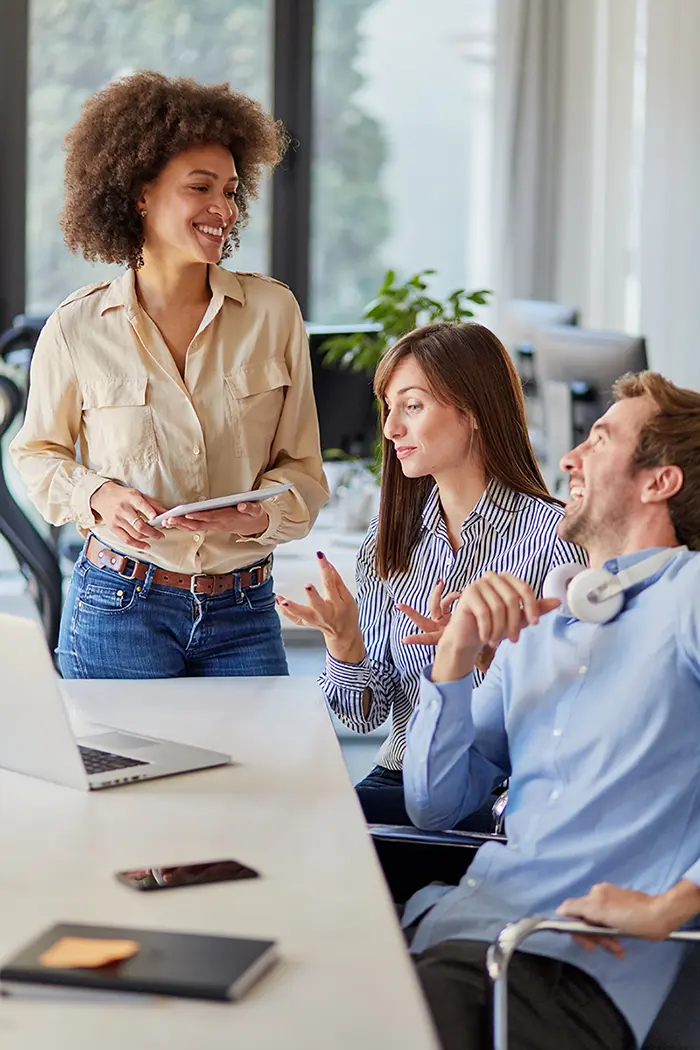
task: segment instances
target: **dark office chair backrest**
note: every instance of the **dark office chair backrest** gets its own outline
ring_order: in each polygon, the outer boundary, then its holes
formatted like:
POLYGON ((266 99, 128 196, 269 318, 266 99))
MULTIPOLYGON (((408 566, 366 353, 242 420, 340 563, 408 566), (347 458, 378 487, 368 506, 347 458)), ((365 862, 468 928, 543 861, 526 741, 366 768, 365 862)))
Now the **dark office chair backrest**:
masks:
MULTIPOLYGON (((5 476, 3 459, 0 454, 0 534, 5 538, 17 561, 20 569, 28 582, 28 588, 38 608, 49 647, 53 651, 57 643, 62 601, 62 576, 57 556, 32 523, 11 494, 5 476)), ((0 443, 24 406, 24 393, 9 375, 0 374, 0 443)), ((17 325, 0 337, 0 359, 16 350, 32 349, 42 325, 27 327, 17 325)))

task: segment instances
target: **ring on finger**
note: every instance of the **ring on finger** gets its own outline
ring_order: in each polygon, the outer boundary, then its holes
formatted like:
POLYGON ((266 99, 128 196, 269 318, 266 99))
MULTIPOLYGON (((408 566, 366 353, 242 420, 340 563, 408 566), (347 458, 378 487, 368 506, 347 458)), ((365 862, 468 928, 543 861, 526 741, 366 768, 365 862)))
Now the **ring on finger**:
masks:
POLYGON ((131 527, 135 529, 136 525, 144 520, 141 515, 137 515, 130 523, 131 527))

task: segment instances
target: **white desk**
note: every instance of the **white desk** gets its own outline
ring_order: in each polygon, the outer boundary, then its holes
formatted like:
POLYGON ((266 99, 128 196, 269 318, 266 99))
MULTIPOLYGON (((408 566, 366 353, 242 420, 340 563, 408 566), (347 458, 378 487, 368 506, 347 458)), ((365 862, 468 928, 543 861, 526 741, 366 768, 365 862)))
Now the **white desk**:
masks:
POLYGON ((0 958, 5 958, 53 921, 66 920, 276 938, 283 959, 241 1002, 229 1005, 172 999, 128 998, 96 1003, 0 999, 0 1047, 4 1050, 191 1050, 394 1050, 435 1050, 437 1045, 358 805, 345 771, 337 742, 313 679, 200 679, 126 683, 86 681, 69 684, 77 709, 95 720, 229 751, 241 764, 89 794, 0 771, 0 958), (264 879, 140 894, 115 882, 112 873, 120 869, 231 856, 262 870, 264 879))

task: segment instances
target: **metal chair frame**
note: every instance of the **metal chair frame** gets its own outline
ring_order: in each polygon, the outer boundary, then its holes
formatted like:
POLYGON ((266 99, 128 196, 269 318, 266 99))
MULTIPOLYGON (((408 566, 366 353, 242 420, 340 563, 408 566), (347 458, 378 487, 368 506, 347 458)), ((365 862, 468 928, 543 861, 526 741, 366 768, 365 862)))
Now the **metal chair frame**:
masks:
MULTIPOLYGON (((508 1050, 508 1020, 507 981, 509 964, 513 954, 531 934, 544 931, 568 934, 589 934, 595 936, 615 936, 636 939, 633 935, 621 933, 615 929, 590 925, 580 921, 534 917, 528 917, 508 924, 489 947, 487 953, 487 971, 493 985, 493 1050, 508 1050)), ((681 930, 674 931, 665 939, 684 942, 700 942, 700 930, 681 930)))

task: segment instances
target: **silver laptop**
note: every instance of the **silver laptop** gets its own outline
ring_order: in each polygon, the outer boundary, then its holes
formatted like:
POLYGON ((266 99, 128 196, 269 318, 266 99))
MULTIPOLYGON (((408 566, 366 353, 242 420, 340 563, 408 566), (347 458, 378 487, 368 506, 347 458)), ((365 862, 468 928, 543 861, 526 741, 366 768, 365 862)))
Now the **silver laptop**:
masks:
POLYGON ((26 774, 72 787, 93 790, 231 763, 230 756, 196 747, 143 736, 104 726, 95 726, 96 734, 79 739, 75 737, 41 627, 30 619, 0 613, 0 768, 26 774))

